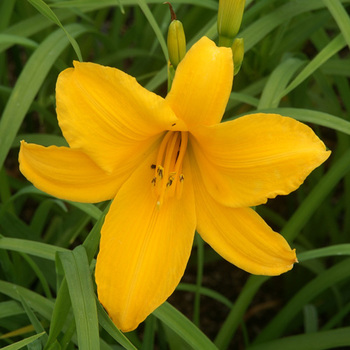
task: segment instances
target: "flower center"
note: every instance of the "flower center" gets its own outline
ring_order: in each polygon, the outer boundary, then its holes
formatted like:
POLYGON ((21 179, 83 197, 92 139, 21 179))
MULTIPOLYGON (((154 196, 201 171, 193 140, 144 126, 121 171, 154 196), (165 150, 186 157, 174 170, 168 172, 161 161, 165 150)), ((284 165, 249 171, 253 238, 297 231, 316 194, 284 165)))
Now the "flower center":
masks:
POLYGON ((178 199, 181 197, 184 178, 182 171, 182 164, 186 150, 188 141, 188 132, 172 131, 168 131, 164 137, 159 148, 156 163, 151 166, 155 169, 155 174, 152 180, 152 183, 154 187, 157 198, 157 204, 159 208, 163 204, 165 196, 172 198, 175 194, 178 199))

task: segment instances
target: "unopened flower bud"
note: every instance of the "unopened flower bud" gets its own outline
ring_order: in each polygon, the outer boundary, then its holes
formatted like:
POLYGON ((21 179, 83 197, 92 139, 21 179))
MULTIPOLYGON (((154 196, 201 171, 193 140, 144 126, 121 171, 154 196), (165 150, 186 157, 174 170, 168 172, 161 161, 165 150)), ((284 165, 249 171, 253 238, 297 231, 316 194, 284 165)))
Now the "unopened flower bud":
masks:
POLYGON ((184 57, 186 53, 186 42, 185 35, 182 23, 176 19, 170 23, 168 31, 167 42, 170 63, 176 68, 179 63, 184 57))
POLYGON ((218 26, 219 42, 219 46, 231 47, 232 43, 240 28, 242 20, 245 4, 245 0, 219 0, 218 20, 217 22, 218 26))
POLYGON ((236 38, 233 43, 232 48, 231 46, 233 56, 234 68, 234 75, 237 75, 241 67, 243 61, 244 55, 244 40, 241 38, 236 38))

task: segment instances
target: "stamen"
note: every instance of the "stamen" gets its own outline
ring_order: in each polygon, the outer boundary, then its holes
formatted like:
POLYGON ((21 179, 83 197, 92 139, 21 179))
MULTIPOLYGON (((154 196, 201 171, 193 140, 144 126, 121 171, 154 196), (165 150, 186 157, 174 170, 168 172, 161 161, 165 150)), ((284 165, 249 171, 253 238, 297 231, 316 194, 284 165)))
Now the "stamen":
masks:
POLYGON ((152 169, 155 169, 155 173, 154 177, 151 181, 155 189, 155 194, 157 197, 157 206, 160 208, 166 197, 172 197, 176 194, 176 199, 181 197, 184 178, 182 171, 182 164, 186 150, 188 141, 188 132, 168 131, 164 137, 159 148, 156 164, 151 166, 152 169))

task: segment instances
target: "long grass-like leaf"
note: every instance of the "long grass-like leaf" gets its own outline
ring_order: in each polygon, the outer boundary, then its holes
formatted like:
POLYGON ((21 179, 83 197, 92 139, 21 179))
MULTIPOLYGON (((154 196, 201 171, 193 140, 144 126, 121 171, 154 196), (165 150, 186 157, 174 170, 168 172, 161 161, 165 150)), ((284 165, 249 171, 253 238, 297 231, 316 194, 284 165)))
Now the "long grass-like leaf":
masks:
POLYGON ((55 254, 58 252, 63 252, 67 250, 64 248, 44 243, 27 240, 0 236, 0 249, 4 249, 24 253, 42 258, 50 260, 55 261, 55 254))
POLYGON ((78 44, 76 41, 69 33, 62 24, 56 15, 51 9, 44 1, 40 0, 28 0, 40 13, 53 22, 59 26, 65 33, 73 48, 76 53, 79 60, 79 61, 83 61, 80 49, 78 44))
MULTIPOLYGON (((259 113, 276 113, 284 116, 288 116, 303 122, 311 123, 322 126, 339 131, 345 134, 350 135, 350 122, 336 116, 326 113, 307 109, 291 108, 274 108, 268 109, 259 110, 259 113)), ((253 115, 257 111, 251 112, 253 115)))
MULTIPOLYGON (((64 33, 60 29, 50 35, 45 39, 31 56, 20 75, 9 99, 6 106, 0 121, 0 168, 1 168, 21 124, 33 100, 49 71, 59 55, 68 45, 67 39, 64 33)), ((78 36, 87 31, 87 28, 78 24, 73 24, 68 27, 73 37, 78 36)))
POLYGON ((103 308, 101 304, 96 300, 97 305, 98 317, 100 325, 107 331, 109 335, 110 335, 120 344, 126 349, 129 350, 136 350, 136 348, 115 325, 106 312, 103 308))
POLYGON ((350 259, 348 258, 323 272, 302 288, 288 303, 268 325, 264 329, 258 336, 256 339, 256 343, 260 343, 271 340, 280 336, 286 327, 293 319, 301 309, 303 305, 304 305, 310 301, 326 289, 347 278, 350 276, 350 259))
POLYGON ((98 327, 97 310, 88 261, 85 250, 82 246, 78 246, 73 252, 70 251, 58 253, 62 263, 66 278, 76 324, 79 348, 86 350, 96 350, 100 349, 100 343, 98 327))
MULTIPOLYGON (((155 33, 163 52, 165 59, 166 63, 168 60, 168 54, 167 45, 164 38, 163 34, 158 25, 145 0, 137 0, 137 2, 146 17, 148 21, 155 33)), ((170 19, 169 22, 170 24, 170 19)))
POLYGON ((308 260, 327 257, 331 256, 335 256, 350 255, 350 244, 338 244, 340 245, 336 245, 312 250, 303 252, 299 254, 298 255, 298 261, 301 263, 308 260))
POLYGON ((296 72, 302 66, 304 62, 299 59, 295 58, 290 58, 283 62, 272 72, 262 93, 258 107, 258 109, 271 108, 275 108, 279 105, 280 99, 279 92, 285 88, 289 81, 296 72))
POLYGON ((247 350, 297 350, 325 350, 334 349, 340 347, 347 347, 350 343, 350 327, 346 327, 328 331, 311 333, 307 334, 302 334, 284 338, 278 339, 268 342, 249 347, 247 350))
POLYGON ((2 350, 17 350, 22 348, 27 345, 32 343, 36 340, 43 336, 46 333, 42 333, 34 335, 22 340, 15 343, 2 348, 2 350))
POLYGON ((185 341, 191 346, 195 349, 218 350, 218 349, 198 328, 176 309, 172 306, 169 303, 165 302, 152 313, 163 322, 176 333, 185 341))
POLYGON ((339 35, 333 39, 323 50, 319 52, 315 58, 307 65, 289 85, 280 93, 279 98, 281 98, 297 87, 300 84, 319 68, 328 60, 347 45, 344 38, 342 35, 339 35))
POLYGON ((350 20, 349 15, 339 0, 323 0, 323 1, 326 5, 334 18, 340 29, 350 49, 350 20))

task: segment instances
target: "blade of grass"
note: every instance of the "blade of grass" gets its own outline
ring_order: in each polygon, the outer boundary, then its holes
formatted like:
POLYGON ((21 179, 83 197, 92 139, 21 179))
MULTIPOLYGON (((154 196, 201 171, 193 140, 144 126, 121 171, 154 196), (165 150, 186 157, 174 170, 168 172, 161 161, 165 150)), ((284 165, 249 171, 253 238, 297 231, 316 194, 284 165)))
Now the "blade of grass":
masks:
POLYGON ((38 43, 30 39, 20 36, 8 34, 0 34, 0 48, 2 44, 3 45, 9 45, 7 44, 14 45, 21 45, 30 48, 36 48, 38 47, 38 43))
MULTIPOLYGON (((0 153, 0 168, 2 168, 4 161, 22 122, 35 96, 52 66, 60 54, 68 45, 67 39, 64 33, 59 29, 48 36, 40 45, 31 56, 20 75, 9 99, 6 106, 0 121, 0 138, 1 142, 0 153)), ((78 24, 73 24, 68 27, 73 37, 79 36, 88 29, 78 24)))
POLYGON ((313 259, 321 258, 326 257, 333 256, 337 256, 350 255, 350 244, 338 244, 340 245, 336 245, 328 247, 321 248, 299 253, 298 255, 298 259, 299 263, 313 259))
POLYGON ((167 45, 164 38, 163 34, 158 25, 156 21, 145 0, 137 0, 137 2, 144 14, 155 33, 156 36, 162 49, 165 59, 166 63, 168 60, 168 54, 167 45))
POLYGON ((76 41, 69 33, 62 24, 56 15, 51 9, 44 1, 40 0, 28 0, 41 14, 50 20, 57 25, 63 30, 76 53, 79 60, 81 62, 83 61, 80 49, 78 44, 76 41))
POLYGON ((348 258, 321 273, 310 282, 303 287, 287 304, 259 334, 256 339, 257 344, 277 338, 281 335, 287 326, 300 311, 303 306, 324 291, 339 282, 350 277, 350 259, 348 258))
MULTIPOLYGON (((65 8, 76 7, 81 9, 85 9, 94 10, 101 8, 115 6, 116 4, 116 0, 101 0, 97 2, 94 0, 70 0, 72 1, 67 1, 55 3, 52 7, 61 8, 65 8)), ((182 4, 190 4, 194 5, 209 8, 207 9, 217 10, 218 6, 216 2, 212 0, 173 0, 172 3, 175 4, 177 3, 182 4)), ((138 0, 120 0, 121 5, 126 6, 136 5, 138 2, 138 0)), ((161 0, 148 0, 144 2, 149 4, 156 3, 161 4, 165 1, 161 0)))
POLYGON ((240 293, 235 303, 224 323, 220 329, 216 338, 215 339, 215 345, 221 350, 227 349, 234 334, 240 323, 242 322, 243 316, 247 308, 250 304, 253 298, 263 283, 267 281, 270 278, 266 276, 250 276, 247 281, 240 293))
POLYGON ((163 322, 176 333, 186 342, 195 349, 218 350, 218 349, 195 325, 176 309, 172 306, 169 303, 165 302, 152 313, 163 322))
POLYGON ((65 274, 75 319, 79 348, 86 350, 96 350, 100 349, 100 343, 98 327, 97 311, 88 260, 85 249, 81 246, 79 246, 73 250, 75 251, 60 252, 59 255, 65 274))
POLYGON ((345 39, 350 49, 350 21, 349 14, 348 14, 339 0, 323 0, 324 4, 325 4, 335 20, 345 39))
MULTIPOLYGON (((339 131, 348 135, 350 135, 350 122, 343 119, 327 113, 307 109, 295 108, 271 108, 273 109, 259 110, 259 113, 276 113, 284 116, 288 116, 298 120, 302 122, 306 122, 311 123, 322 126, 339 131)), ((252 114, 256 113, 256 111, 249 113, 252 114)))
MULTIPOLYGON (((230 300, 214 290, 204 287, 201 286, 199 290, 200 290, 200 294, 211 298, 223 304, 229 308, 230 310, 233 306, 233 304, 230 300)), ((196 285, 192 284, 184 283, 180 283, 176 288, 176 290, 181 291, 185 291, 195 293, 198 287, 196 285)))
POLYGON ((136 348, 121 331, 117 328, 101 305, 97 299, 96 302, 98 314, 98 317, 100 325, 104 328, 106 332, 110 335, 121 345, 126 349, 129 350, 136 350, 136 348))
POLYGON ((280 93, 279 98, 281 98, 286 95, 304 81, 333 56, 338 52, 343 49, 346 45, 346 41, 342 35, 339 35, 336 37, 319 52, 310 62, 298 75, 284 90, 280 93))
POLYGON ((18 302, 12 301, 5 301, 0 303, 0 318, 2 318, 23 314, 24 312, 23 308, 20 306, 18 302))
POLYGON ((279 105, 280 99, 279 92, 283 90, 286 86, 292 77, 300 68, 304 63, 304 62, 299 59, 295 58, 290 58, 280 64, 272 73, 269 78, 262 93, 259 104, 257 109, 271 108, 275 108, 279 105))
POLYGON ((288 350, 323 350, 334 349, 340 347, 347 347, 350 342, 350 327, 346 327, 328 331, 305 334, 298 335, 275 340, 261 344, 249 347, 247 350, 281 350, 279 349, 288 350))
POLYGON ((56 246, 34 241, 22 239, 12 238, 0 236, 0 249, 2 249, 14 251, 24 253, 46 259, 53 261, 55 261, 55 254, 58 252, 63 252, 67 249, 60 247, 56 246))
MULTIPOLYGON (((71 302, 69 298, 69 293, 66 279, 63 279, 56 300, 52 316, 50 329, 49 334, 49 338, 45 348, 45 350, 54 344, 55 340, 61 331, 65 324, 71 306, 71 302)), ((107 206, 104 211, 98 220, 85 240, 83 245, 86 250, 87 255, 89 264, 91 262, 95 254, 98 247, 100 235, 100 230, 104 220, 106 213, 108 212, 109 206, 107 206)))
POLYGON ((44 333, 42 333, 34 335, 22 340, 7 346, 3 347, 2 350, 16 350, 20 349, 29 344, 40 338, 44 333))
POLYGON ((21 303, 28 317, 36 332, 36 333, 41 334, 43 334, 41 341, 43 342, 43 345, 47 340, 47 335, 45 331, 43 326, 38 319, 27 303, 25 299, 21 295, 19 291, 19 295, 21 303))
POLYGON ((350 149, 347 152, 343 154, 324 176, 321 179, 302 203, 284 227, 281 233, 289 242, 293 241, 318 207, 319 207, 331 191, 350 170, 350 149))
POLYGON ((34 292, 26 288, 19 286, 15 284, 0 280, 0 292, 6 295, 15 300, 20 301, 19 294, 26 299, 27 304, 35 311, 42 315, 45 319, 50 320, 53 308, 53 302, 34 292))

